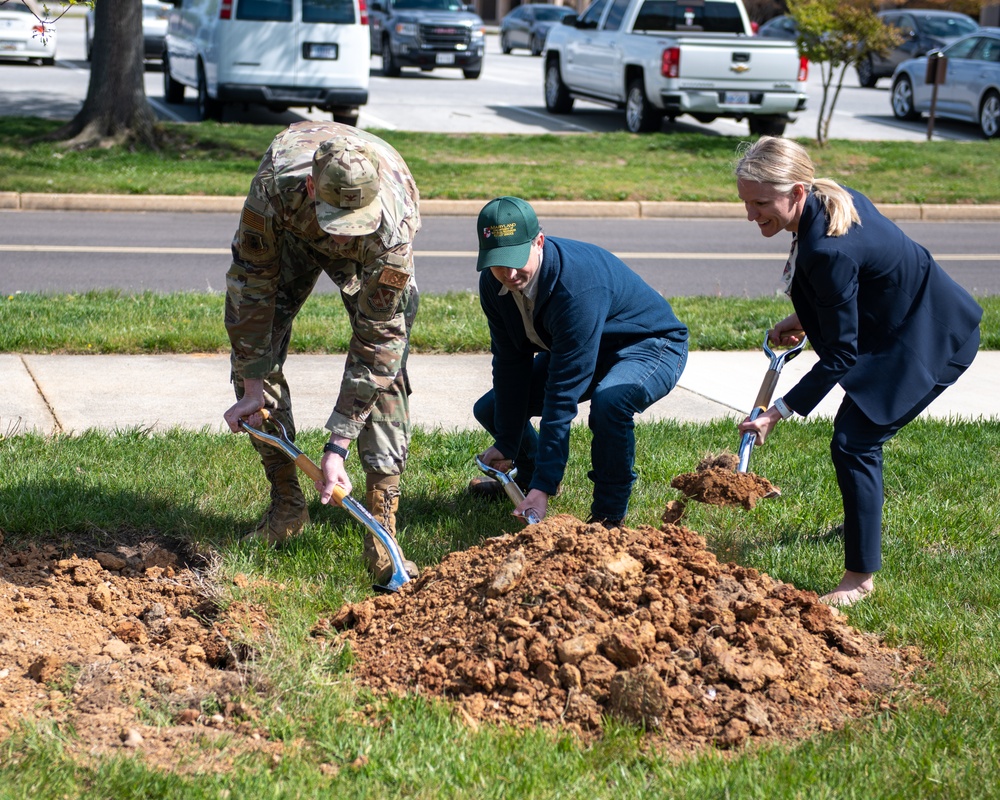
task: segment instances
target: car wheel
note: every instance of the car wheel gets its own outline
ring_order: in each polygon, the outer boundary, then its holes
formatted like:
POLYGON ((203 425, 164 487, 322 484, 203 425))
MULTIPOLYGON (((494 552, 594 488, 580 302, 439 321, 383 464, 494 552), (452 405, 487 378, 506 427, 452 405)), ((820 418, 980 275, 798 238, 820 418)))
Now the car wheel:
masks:
POLYGON ((220 120, 222 115, 222 104, 216 99, 211 98, 208 92, 206 78, 203 65, 199 64, 198 73, 197 102, 200 120, 220 120))
POLYGON ((505 54, 510 54, 513 48, 510 46, 508 35, 505 33, 503 33, 500 40, 502 53, 505 54))
POLYGON ((856 70, 859 82, 862 87, 869 88, 875 87, 877 83, 877 78, 874 74, 874 67, 870 56, 866 56, 856 63, 856 70))
POLYGON ((336 110, 332 112, 332 117, 335 122, 351 126, 357 128, 359 120, 359 108, 336 110))
POLYGON ((400 74, 400 67, 398 63, 395 59, 392 52, 389 37, 383 39, 381 52, 382 60, 382 74, 386 77, 398 77, 400 74))
POLYGON ((990 91, 986 96, 981 105, 979 115, 979 119, 981 131, 986 138, 996 138, 1000 129, 1000 94, 994 91, 990 91))
POLYGON ((169 58, 167 52, 164 52, 162 58, 163 89, 165 102, 169 104, 178 104, 183 103, 185 90, 184 85, 174 80, 171 75, 169 69, 169 58))
POLYGON ((530 42, 530 51, 532 56, 540 56, 542 52, 543 47, 541 42, 536 35, 532 35, 530 42))
POLYGON ((782 136, 787 125, 787 121, 779 117, 767 116, 752 116, 748 118, 749 131, 752 135, 763 136, 782 136))
POLYGON ((891 97, 892 109, 896 118, 903 120, 914 120, 919 119, 919 114, 914 107, 913 89, 912 84, 908 76, 904 74, 899 77, 893 85, 891 97))
POLYGON ((647 133, 654 132, 660 129, 663 117, 662 112, 650 103, 645 94, 644 85, 642 79, 636 79, 630 84, 627 95, 625 108, 626 126, 631 133, 647 133))
POLYGON ((474 69, 463 70, 463 74, 465 79, 473 80, 478 79, 481 75, 482 69, 481 65, 474 69))
POLYGON ((546 67, 544 88, 546 108, 550 113, 561 114, 571 113, 574 100, 562 80, 557 58, 552 58, 546 67))
POLYGON ((46 58, 41 58, 40 62, 42 66, 54 66, 56 61, 55 57, 48 57, 46 58))

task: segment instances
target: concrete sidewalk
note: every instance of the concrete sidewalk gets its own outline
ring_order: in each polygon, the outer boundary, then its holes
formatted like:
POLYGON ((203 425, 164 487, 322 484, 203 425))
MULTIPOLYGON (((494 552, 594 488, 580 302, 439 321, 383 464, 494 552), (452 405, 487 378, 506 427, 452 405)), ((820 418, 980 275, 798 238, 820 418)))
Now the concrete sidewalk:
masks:
MULTIPOLYGON (((227 355, 98 356, 1 354, 0 370, 6 377, 5 391, 0 396, 0 436, 30 431, 46 434, 78 434, 90 428, 107 430, 141 428, 160 432, 177 426, 190 429, 226 430, 221 414, 233 403, 227 355)), ((684 422, 704 422, 720 418, 741 419, 750 410, 770 362, 763 352, 697 352, 692 352, 678 388, 643 414, 641 420, 672 419, 684 422)), ((409 367, 412 386, 411 419, 420 427, 450 431, 478 428, 471 411, 474 402, 490 385, 490 355, 429 355, 411 354, 409 367)), ((299 429, 322 428, 336 398, 344 363, 343 355, 291 356, 286 366, 299 429)), ((983 351, 960 381, 944 393, 923 415, 935 418, 969 420, 1000 417, 1000 351, 983 351)), ((815 354, 808 350, 784 367, 778 383, 777 394, 791 387, 815 362, 815 354)), ((813 415, 832 416, 843 396, 839 387, 822 402, 813 415)), ((587 420, 584 404, 577 422, 587 420)))

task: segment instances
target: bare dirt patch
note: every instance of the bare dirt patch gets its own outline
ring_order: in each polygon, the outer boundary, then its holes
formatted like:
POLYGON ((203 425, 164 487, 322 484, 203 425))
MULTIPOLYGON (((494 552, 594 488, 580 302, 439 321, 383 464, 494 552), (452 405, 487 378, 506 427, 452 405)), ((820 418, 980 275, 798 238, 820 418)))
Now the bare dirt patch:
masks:
MULTIPOLYGON (((748 472, 744 473, 736 472, 739 461, 737 455, 724 453, 719 455, 708 454, 698 465, 695 472, 678 475, 671 482, 671 486, 679 490, 688 498, 711 505, 726 506, 741 506, 748 510, 753 509, 759 500, 780 494, 780 490, 764 477, 748 472)), ((668 506, 663 521, 675 521, 683 511, 683 505, 668 506)))
POLYGON ((456 713, 474 727, 482 721, 568 729, 587 739, 600 734, 606 714, 644 726, 657 741, 682 751, 712 745, 723 748, 834 729, 885 704, 919 662, 916 652, 891 650, 874 637, 851 628, 835 610, 818 602, 817 596, 736 564, 720 564, 697 533, 675 525, 606 530, 563 514, 448 557, 397 593, 347 605, 312 630, 322 647, 347 642, 355 655, 355 679, 379 693, 413 693, 455 701, 456 713))
POLYGON ((160 542, 104 549, 83 557, 50 544, 17 551, 0 550, 0 741, 5 739, 24 721, 56 725, 75 734, 65 746, 78 757, 128 751, 139 753, 152 766, 188 771, 227 770, 236 756, 254 749, 280 758, 281 743, 269 741, 252 708, 240 700, 247 690, 247 676, 238 669, 240 650, 234 643, 266 628, 266 618, 253 606, 233 605, 222 614, 212 601, 200 573, 182 564, 177 554, 160 542), (224 737, 225 748, 211 746, 224 737))

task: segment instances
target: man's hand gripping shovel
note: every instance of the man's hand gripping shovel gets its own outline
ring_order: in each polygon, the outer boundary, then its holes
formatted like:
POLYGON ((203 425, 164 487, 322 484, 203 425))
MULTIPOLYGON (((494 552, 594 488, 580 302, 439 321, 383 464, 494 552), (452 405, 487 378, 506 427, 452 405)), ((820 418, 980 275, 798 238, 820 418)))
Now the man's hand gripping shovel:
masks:
MULTIPOLYGON (((374 585, 375 589, 388 592, 396 592, 404 584, 411 580, 403 564, 403 557, 397 544, 390 534, 370 513, 364 506, 354 499, 341 486, 337 485, 333 487, 332 499, 382 542, 390 556, 393 568, 392 576, 386 585, 374 585)), ((272 434, 249 425, 240 419, 240 426, 250 435, 277 448, 296 464, 305 474, 315 482, 323 483, 323 474, 321 468, 290 441, 286 430, 279 420, 270 418, 266 409, 260 409, 265 422, 269 422, 278 429, 278 433, 272 434)))
MULTIPOLYGON (((508 473, 487 465, 478 455, 475 460, 478 468, 486 475, 499 482, 510 499, 514 502, 515 508, 525 500, 525 495, 515 481, 517 470, 515 466, 508 473)), ((541 521, 534 510, 529 508, 522 518, 529 524, 535 524, 541 521)))
MULTIPOLYGON (((801 352, 806 343, 806 337, 793 347, 779 354, 770 349, 768 332, 765 332, 763 347, 764 352, 770 359, 770 364, 755 401, 754 407, 749 416, 750 420, 754 420, 761 414, 765 412, 770 404, 784 363, 793 359, 801 352)), ((756 440, 756 434, 748 432, 743 435, 739 449, 737 471, 743 473, 748 471, 750 457, 756 440)), ((775 491, 766 497, 778 496, 779 492, 775 491)))

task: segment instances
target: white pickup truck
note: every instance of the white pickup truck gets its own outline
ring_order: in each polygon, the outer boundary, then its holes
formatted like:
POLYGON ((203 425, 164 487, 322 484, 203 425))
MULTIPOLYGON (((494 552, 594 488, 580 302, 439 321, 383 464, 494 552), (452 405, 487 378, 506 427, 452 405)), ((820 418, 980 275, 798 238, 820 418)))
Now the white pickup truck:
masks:
POLYGON ((580 17, 571 16, 549 30, 544 49, 545 104, 549 113, 571 113, 575 97, 624 109, 628 130, 635 133, 659 131, 663 120, 687 114, 704 123, 720 117, 747 119, 751 134, 781 135, 794 112, 805 109, 808 60, 799 56, 795 42, 754 37, 742 0, 595 0, 580 17))

